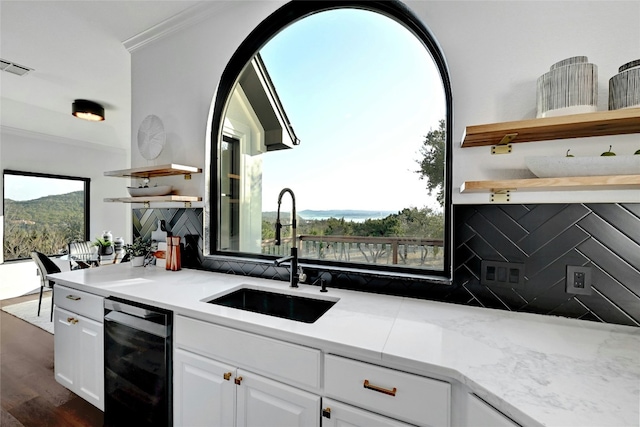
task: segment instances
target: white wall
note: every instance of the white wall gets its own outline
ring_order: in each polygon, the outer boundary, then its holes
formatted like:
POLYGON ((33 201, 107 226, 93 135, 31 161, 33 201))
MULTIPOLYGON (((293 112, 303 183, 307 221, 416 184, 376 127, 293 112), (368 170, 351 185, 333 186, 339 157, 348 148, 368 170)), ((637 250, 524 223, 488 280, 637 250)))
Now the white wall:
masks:
POLYGON ((130 206, 117 203, 104 203, 103 198, 125 196, 128 180, 103 176, 104 171, 128 168, 128 153, 123 149, 94 144, 3 127, 0 134, 0 145, 1 149, 0 168, 5 169, 91 178, 90 199, 90 232, 89 237, 92 241, 96 236, 101 235, 104 229, 110 229, 114 235, 130 238, 131 230, 130 206))
MULTIPOLYGON (((488 147, 460 149, 459 145, 465 126, 497 122, 535 118, 537 78, 546 72, 553 63, 572 56, 585 55, 598 66, 599 82, 598 110, 605 111, 608 107, 608 82, 620 65, 640 57, 640 1, 483 1, 451 2, 407 1, 408 6, 417 13, 437 38, 447 59, 451 77, 454 100, 454 203, 488 203, 488 194, 459 195, 460 184, 466 180, 530 177, 524 163, 524 156, 564 156, 568 147, 577 156, 599 155, 612 144, 617 154, 633 154, 640 146, 640 135, 562 140, 514 145, 514 153, 506 156, 490 156, 488 147)), ((612 202, 623 201, 640 202, 638 190, 627 191, 517 192, 512 195, 512 202, 519 203, 570 202, 612 202)))
MULTIPOLYGON (((441 46, 449 66, 454 100, 453 203, 488 203, 488 194, 461 195, 458 190, 462 181, 529 176, 523 163, 526 155, 563 155, 568 147, 577 155, 598 155, 612 144, 619 154, 632 153, 638 148, 639 135, 592 138, 515 145, 515 153, 507 156, 490 156, 488 147, 460 149, 459 145, 465 126, 535 117, 535 88, 537 77, 546 72, 553 63, 571 56, 586 55, 599 66, 599 110, 606 110, 609 78, 617 72, 617 67, 638 57, 640 50, 640 1, 568 1, 564 2, 522 1, 497 2, 491 1, 410 1, 405 2, 430 29, 441 46)), ((219 1, 200 21, 136 48, 132 53, 132 117, 133 133, 146 115, 155 113, 165 121, 165 128, 171 133, 169 147, 161 155, 161 160, 190 164, 206 168, 207 156, 209 110, 221 74, 232 54, 253 28, 284 2, 280 1, 219 1)), ((517 193, 511 197, 514 203, 640 201, 637 190, 622 191, 532 192, 517 193)), ((206 174, 180 186, 206 196, 206 174)), ((132 166, 145 165, 132 144, 132 166)))
MULTIPOLYGON (((242 40, 262 20, 277 8, 281 3, 274 1, 248 1, 236 2, 223 1, 211 3, 208 18, 136 49, 132 53, 132 134, 136 134, 139 125, 147 115, 154 114, 162 118, 168 137, 164 150, 154 162, 159 163, 179 163, 206 169, 208 164, 205 154, 208 137, 207 128, 212 100, 223 69, 242 40)), ((183 181, 175 177, 171 183, 183 194, 205 195, 205 174, 193 176, 193 181, 183 181)), ((134 141, 131 154, 132 167, 147 165, 146 161, 140 155, 134 141)))

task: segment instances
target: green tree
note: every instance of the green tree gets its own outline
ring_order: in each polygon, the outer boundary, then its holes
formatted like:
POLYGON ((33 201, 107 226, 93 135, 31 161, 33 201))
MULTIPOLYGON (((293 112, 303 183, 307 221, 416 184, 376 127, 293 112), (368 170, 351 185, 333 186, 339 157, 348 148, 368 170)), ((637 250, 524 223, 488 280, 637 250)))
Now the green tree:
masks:
POLYGON ((361 223, 355 223, 354 226, 356 230, 355 235, 360 236, 377 237, 402 236, 402 228, 399 219, 394 215, 390 215, 381 219, 368 219, 361 223))
POLYGON ((262 240, 270 240, 275 238, 275 222, 273 222, 263 219, 262 222, 262 240))
POLYGON ((426 186, 430 195, 437 190, 436 197, 442 207, 444 204, 444 189, 445 167, 445 143, 446 139, 445 120, 440 120, 438 129, 429 131, 419 151, 424 158, 416 161, 421 168, 415 172, 419 174, 421 179, 425 179, 427 182, 426 186))
POLYGON ((84 192, 72 192, 62 195, 46 196, 38 199, 23 201, 15 201, 8 199, 4 199, 5 212, 4 223, 4 256, 5 260, 28 258, 31 251, 35 250, 50 255, 59 254, 66 250, 68 242, 75 240, 84 240, 84 192))
POLYGON ((420 209, 414 207, 410 208, 405 208, 396 215, 401 225, 403 236, 442 239, 444 235, 444 217, 441 212, 438 212, 426 207, 420 209))
POLYGON ((345 221, 343 217, 339 219, 331 217, 332 218, 327 219, 326 222, 324 234, 327 235, 339 235, 346 236, 353 235, 353 223, 350 221, 345 221))

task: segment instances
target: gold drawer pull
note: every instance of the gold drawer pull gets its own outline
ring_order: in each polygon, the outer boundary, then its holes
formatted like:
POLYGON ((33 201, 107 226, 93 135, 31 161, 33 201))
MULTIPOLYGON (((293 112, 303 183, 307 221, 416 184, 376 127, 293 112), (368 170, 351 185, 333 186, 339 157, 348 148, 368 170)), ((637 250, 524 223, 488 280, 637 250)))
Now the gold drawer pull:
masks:
POLYGON ((78 322, 78 320, 72 317, 68 317, 67 320, 68 323, 73 324, 77 324, 78 322))
POLYGON ((226 372, 228 373, 224 373, 223 376, 224 380, 225 380, 229 381, 232 375, 232 373, 230 372, 226 372))
POLYGON ((241 376, 234 378, 234 381, 236 385, 240 385, 243 379, 241 376))
POLYGON ((72 295, 67 295, 66 298, 71 300, 76 301, 81 300, 81 297, 72 295))
POLYGON ((370 384, 368 380, 366 379, 365 379, 363 384, 364 388, 368 389, 382 393, 392 396, 396 396, 397 389, 395 386, 392 390, 370 384))

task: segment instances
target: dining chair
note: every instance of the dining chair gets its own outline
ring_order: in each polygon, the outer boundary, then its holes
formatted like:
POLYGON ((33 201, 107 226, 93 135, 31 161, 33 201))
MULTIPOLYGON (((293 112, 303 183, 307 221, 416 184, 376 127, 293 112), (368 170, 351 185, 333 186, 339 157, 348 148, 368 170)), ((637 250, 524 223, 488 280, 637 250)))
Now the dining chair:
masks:
POLYGON ((47 274, 59 273, 61 270, 51 259, 44 254, 36 251, 31 252, 32 260, 34 260, 40 272, 41 284, 38 307, 38 317, 40 313, 41 306, 44 288, 45 286, 52 289, 52 293, 51 312, 50 319, 52 322, 53 316, 53 286, 55 282, 46 278, 47 274))
POLYGON ((68 252, 69 258, 70 270, 82 269, 91 267, 92 250, 94 247, 93 243, 89 241, 79 241, 75 242, 68 243, 68 252), (73 259, 74 254, 78 258, 73 259), (79 258, 85 258, 83 259, 77 259, 79 258))

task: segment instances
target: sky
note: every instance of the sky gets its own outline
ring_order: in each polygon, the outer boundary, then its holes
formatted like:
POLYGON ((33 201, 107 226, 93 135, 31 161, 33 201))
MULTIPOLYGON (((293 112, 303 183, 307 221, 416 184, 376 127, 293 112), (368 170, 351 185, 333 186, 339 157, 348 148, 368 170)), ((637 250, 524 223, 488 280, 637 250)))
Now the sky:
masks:
POLYGON ((51 195, 67 194, 71 192, 84 190, 84 181, 47 178, 28 176, 21 176, 9 174, 4 174, 4 198, 19 201, 32 200, 51 195))
POLYGON ((419 150, 427 133, 438 128, 438 121, 445 118, 446 105, 441 78, 429 53, 417 37, 396 21, 375 12, 353 9, 340 9, 315 14, 290 25, 268 42, 260 51, 278 94, 301 144, 292 149, 269 152, 263 158, 263 211, 277 209, 277 196, 283 187, 289 187, 295 192, 298 212, 305 209, 335 209, 400 210, 406 207, 439 207, 434 196, 427 195, 426 184, 415 171, 421 158, 419 150))
MULTIPOLYGON (((439 207, 434 196, 427 195, 426 184, 414 171, 418 169, 419 151, 425 136, 430 130, 437 129, 439 120, 445 118, 445 102, 441 78, 428 51, 410 31, 392 19, 374 12, 357 9, 338 9, 309 16, 287 27, 266 44, 260 51, 277 91, 301 144, 292 149, 270 152, 263 156, 263 211, 277 210, 277 196, 282 188, 289 187, 295 192, 298 210, 348 209, 398 211, 406 207, 439 207)), ((82 182, 49 179, 45 186, 36 178, 5 175, 5 198, 25 200, 82 190, 82 182)))

